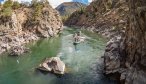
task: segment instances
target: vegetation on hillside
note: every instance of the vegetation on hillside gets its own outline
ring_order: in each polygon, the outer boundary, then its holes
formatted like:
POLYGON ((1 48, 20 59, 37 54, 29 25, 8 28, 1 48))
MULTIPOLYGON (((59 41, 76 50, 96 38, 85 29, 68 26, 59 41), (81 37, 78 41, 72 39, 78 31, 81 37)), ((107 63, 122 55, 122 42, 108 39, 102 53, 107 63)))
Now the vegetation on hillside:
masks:
POLYGON ((0 13, 0 15, 5 16, 3 17, 8 17, 12 15, 12 10, 13 2, 10 0, 8 0, 3 4, 2 9, 0 13))
POLYGON ((38 21, 42 14, 42 10, 44 6, 45 7, 49 5, 49 2, 46 0, 39 0, 41 1, 36 0, 32 0, 31 5, 31 6, 34 10, 32 16, 33 14, 32 20, 37 21, 38 21))
POLYGON ((62 16, 62 22, 65 23, 66 21, 67 20, 73 15, 75 14, 75 16, 78 16, 85 13, 86 12, 85 7, 80 7, 80 9, 75 11, 73 14, 67 15, 62 16))
POLYGON ((20 7, 20 3, 16 1, 14 2, 13 3, 12 8, 15 9, 21 8, 20 7))
POLYGON ((40 16, 41 16, 43 7, 48 5, 50 3, 46 0, 32 0, 31 4, 27 3, 24 2, 20 4, 19 2, 15 1, 13 2, 12 0, 9 0, 5 1, 5 3, 1 6, 0 15, 1 16, 6 17, 10 17, 11 16, 13 11, 22 7, 29 7, 33 8, 33 12, 32 13, 33 17, 30 19, 37 21, 40 16))

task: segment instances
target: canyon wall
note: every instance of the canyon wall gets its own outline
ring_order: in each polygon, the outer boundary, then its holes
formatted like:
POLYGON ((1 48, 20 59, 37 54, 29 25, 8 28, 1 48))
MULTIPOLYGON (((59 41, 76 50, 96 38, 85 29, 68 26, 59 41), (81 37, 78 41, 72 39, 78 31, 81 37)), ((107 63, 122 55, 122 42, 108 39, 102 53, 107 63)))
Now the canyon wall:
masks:
POLYGON ((109 78, 115 79, 119 81, 119 84, 145 84, 146 82, 146 54, 146 23, 146 1, 144 0, 95 0, 84 10, 74 12, 66 21, 65 24, 70 26, 70 25, 84 28, 85 29, 101 34, 106 37, 110 39, 108 43, 107 44, 104 55, 105 75, 111 77, 109 78))

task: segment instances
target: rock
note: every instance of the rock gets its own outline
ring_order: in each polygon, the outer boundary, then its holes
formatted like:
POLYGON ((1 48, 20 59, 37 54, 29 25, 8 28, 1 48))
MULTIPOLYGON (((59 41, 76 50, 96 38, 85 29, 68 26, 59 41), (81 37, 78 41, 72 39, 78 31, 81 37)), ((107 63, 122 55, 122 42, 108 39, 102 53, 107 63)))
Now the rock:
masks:
POLYGON ((27 48, 23 46, 13 46, 9 52, 9 55, 12 56, 18 56, 24 53, 30 52, 31 51, 27 48))
POLYGON ((54 74, 64 74, 65 72, 65 63, 64 65, 63 61, 61 61, 59 57, 52 57, 50 58, 46 58, 45 60, 42 64, 41 63, 37 69, 44 71, 56 73, 54 74))
MULTIPOLYGON (((117 74, 120 74, 121 72, 120 73, 121 69, 121 63, 120 52, 120 48, 119 50, 120 46, 119 48, 120 44, 118 36, 117 38, 112 38, 107 44, 104 55, 104 60, 105 70, 105 74, 110 76, 111 77, 115 79, 117 78, 117 74)), ((125 75, 124 73, 121 78, 121 80, 123 80, 125 75)))

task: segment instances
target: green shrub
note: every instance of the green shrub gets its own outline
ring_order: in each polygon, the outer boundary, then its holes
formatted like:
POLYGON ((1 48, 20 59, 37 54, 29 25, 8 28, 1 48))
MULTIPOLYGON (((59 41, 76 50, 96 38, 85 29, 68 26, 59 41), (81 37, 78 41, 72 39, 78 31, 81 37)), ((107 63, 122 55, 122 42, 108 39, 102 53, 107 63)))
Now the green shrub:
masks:
POLYGON ((39 3, 37 3, 34 8, 34 18, 36 19, 41 16, 42 12, 43 5, 39 3))
POLYGON ((12 8, 13 2, 10 0, 9 0, 5 1, 5 3, 3 5, 1 12, 0 12, 2 16, 7 17, 11 16, 12 14, 12 8))
POLYGON ((9 0, 5 1, 5 3, 3 4, 3 8, 7 8, 12 7, 13 3, 11 0, 9 0))
POLYGON ((1 14, 2 16, 7 17, 11 16, 12 15, 12 11, 11 7, 7 7, 7 8, 2 9, 1 14))
POLYGON ((63 24, 70 16, 71 15, 67 15, 65 16, 61 16, 63 24))
POLYGON ((19 2, 15 1, 16 2, 13 2, 12 8, 15 9, 21 8, 20 7, 20 6, 19 2))
POLYGON ((83 7, 81 7, 79 11, 80 15, 81 14, 85 13, 85 8, 83 7))

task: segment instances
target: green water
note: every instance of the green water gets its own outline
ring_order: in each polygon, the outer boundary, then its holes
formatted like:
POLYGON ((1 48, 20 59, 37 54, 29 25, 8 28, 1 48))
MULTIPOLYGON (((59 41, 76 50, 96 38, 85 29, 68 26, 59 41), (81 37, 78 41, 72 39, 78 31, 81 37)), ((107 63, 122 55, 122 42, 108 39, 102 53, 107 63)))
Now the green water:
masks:
POLYGON ((103 67, 102 66, 103 59, 100 58, 103 54, 105 46, 105 39, 102 38, 96 34, 90 32, 84 31, 83 31, 84 36, 88 39, 86 41, 76 46, 73 45, 72 34, 76 31, 68 28, 64 30, 63 34, 59 37, 48 39, 43 39, 36 42, 33 42, 26 46, 30 47, 31 51, 32 52, 23 55, 19 57, 11 57, 7 55, 7 53, 2 54, 0 57, 0 84, 114 84, 114 82, 110 80, 103 76, 102 71, 103 67), (52 57, 53 56, 60 56, 61 60, 62 60, 66 63, 67 70, 66 74, 60 77, 50 73, 45 73, 45 74, 35 70, 35 66, 36 67, 41 63, 44 58, 48 57, 52 57))

